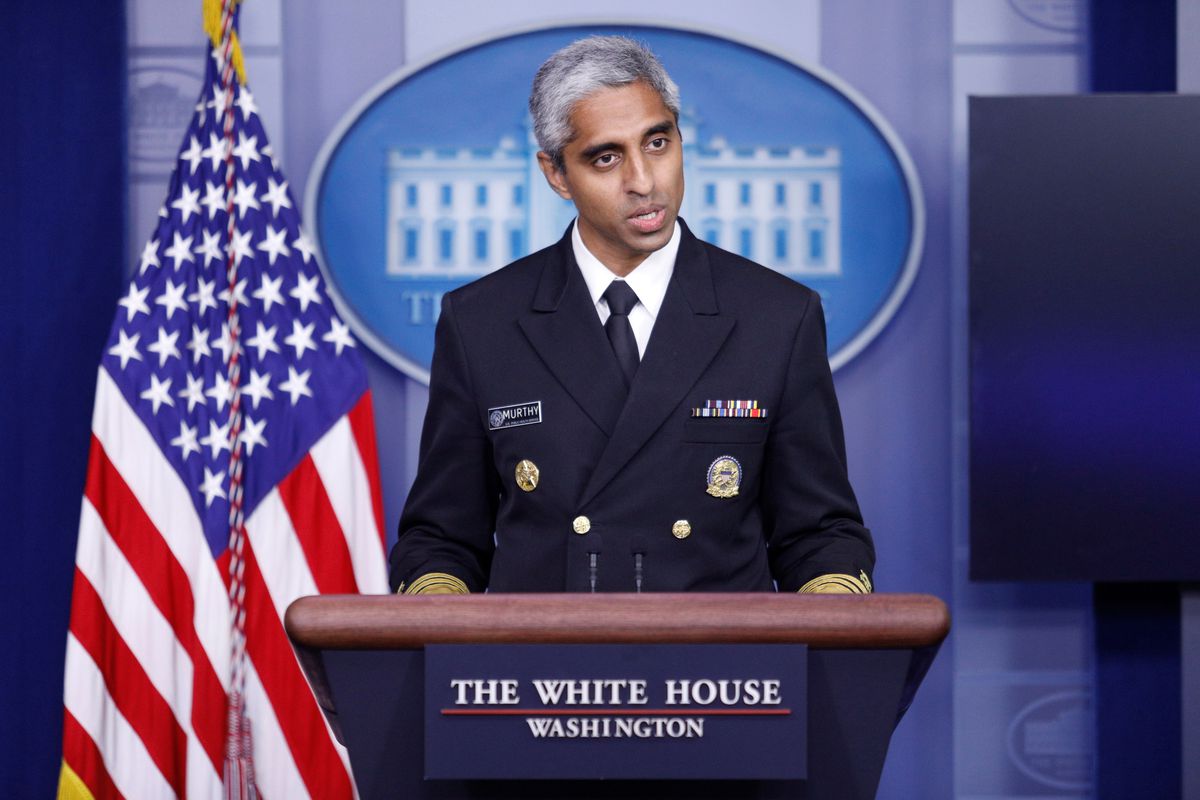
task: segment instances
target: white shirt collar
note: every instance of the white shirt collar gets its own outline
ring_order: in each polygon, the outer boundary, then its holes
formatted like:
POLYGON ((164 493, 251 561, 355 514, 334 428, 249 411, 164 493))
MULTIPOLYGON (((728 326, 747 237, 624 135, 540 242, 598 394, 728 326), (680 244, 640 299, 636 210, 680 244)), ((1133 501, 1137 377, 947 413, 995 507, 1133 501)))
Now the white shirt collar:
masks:
MULTIPOLYGON (((676 221, 672 235, 667 244, 652 253, 628 275, 624 279, 637 296, 640 302, 655 320, 660 309, 674 268, 681 237, 680 224, 676 221)), ((602 299, 602 295, 617 276, 611 271, 588 250, 581 237, 577 219, 572 229, 572 242, 574 254, 594 304, 607 310, 607 303, 602 299)))

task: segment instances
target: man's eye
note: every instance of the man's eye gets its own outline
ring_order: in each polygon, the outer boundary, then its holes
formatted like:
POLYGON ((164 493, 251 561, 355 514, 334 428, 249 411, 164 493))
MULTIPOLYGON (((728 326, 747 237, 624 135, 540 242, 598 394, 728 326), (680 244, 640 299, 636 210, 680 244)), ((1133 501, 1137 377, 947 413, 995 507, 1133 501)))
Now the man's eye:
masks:
POLYGON ((650 141, 648 147, 653 150, 659 150, 663 149, 667 146, 668 140, 664 137, 659 137, 650 141))
POLYGON ((600 166, 608 166, 614 163, 617 157, 613 154, 605 154, 598 157, 594 162, 595 165, 600 166))

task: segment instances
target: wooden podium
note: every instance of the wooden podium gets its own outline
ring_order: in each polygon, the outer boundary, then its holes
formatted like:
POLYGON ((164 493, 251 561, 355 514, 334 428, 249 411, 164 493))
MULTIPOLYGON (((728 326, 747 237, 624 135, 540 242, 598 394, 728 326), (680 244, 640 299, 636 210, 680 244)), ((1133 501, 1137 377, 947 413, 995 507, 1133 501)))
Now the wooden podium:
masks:
POLYGON ((318 700, 339 740, 347 747, 362 798, 709 798, 874 798, 892 730, 910 703, 950 626, 947 608, 939 599, 924 595, 640 594, 466 595, 462 596, 332 596, 300 598, 289 607, 284 623, 318 700), (457 781, 424 780, 424 645, 445 644, 806 644, 808 648, 808 779, 801 781, 457 781))

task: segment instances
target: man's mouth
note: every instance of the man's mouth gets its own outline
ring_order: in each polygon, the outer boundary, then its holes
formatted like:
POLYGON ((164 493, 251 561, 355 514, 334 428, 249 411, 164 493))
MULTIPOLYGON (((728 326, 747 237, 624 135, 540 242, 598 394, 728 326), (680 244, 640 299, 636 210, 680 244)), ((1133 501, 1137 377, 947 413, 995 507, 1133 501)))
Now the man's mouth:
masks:
POLYGON ((637 208, 634 213, 627 218, 632 227, 642 233, 651 233, 660 229, 665 221, 665 209, 661 207, 637 208))

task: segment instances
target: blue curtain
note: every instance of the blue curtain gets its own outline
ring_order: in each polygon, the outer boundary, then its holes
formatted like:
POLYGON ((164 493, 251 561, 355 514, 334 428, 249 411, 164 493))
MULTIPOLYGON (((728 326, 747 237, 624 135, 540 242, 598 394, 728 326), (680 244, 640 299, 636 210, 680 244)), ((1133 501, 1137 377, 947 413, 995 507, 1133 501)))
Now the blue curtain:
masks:
POLYGON ((121 2, 76 3, 63 0, 5 0, 0 11, 0 63, 6 84, 0 121, 0 417, 0 523, 5 547, 0 610, 3 626, 0 693, 0 783, 8 797, 53 797, 61 755, 62 675, 76 537, 86 466, 95 375, 126 266, 125 71, 125 8, 121 2))

